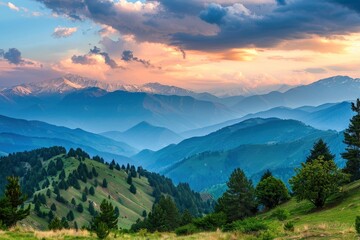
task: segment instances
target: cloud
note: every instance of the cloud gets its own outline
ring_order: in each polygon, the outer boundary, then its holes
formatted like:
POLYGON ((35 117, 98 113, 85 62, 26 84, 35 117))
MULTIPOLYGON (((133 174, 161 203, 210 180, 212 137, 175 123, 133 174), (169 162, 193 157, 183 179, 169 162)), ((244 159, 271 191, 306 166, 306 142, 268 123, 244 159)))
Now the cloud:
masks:
POLYGON ((96 59, 93 58, 93 56, 99 56, 103 57, 104 60, 106 65, 110 66, 112 68, 123 68, 117 64, 116 61, 111 58, 108 53, 101 51, 101 49, 95 46, 94 45, 93 49, 90 49, 89 53, 86 54, 81 56, 75 55, 73 55, 71 59, 73 63, 77 64, 88 65, 92 65, 97 63, 96 59))
POLYGON ((233 14, 230 10, 217 24, 220 30, 217 34, 211 36, 180 33, 173 35, 173 44, 181 46, 185 49, 206 50, 221 50, 229 48, 250 47, 270 48, 276 47, 279 43, 296 39, 306 39, 313 35, 325 37, 329 37, 335 35, 347 34, 351 32, 356 32, 360 30, 360 16, 349 9, 341 8, 337 5, 326 1, 315 1, 300 0, 290 2, 286 5, 280 6, 269 13, 261 16, 254 16, 255 14, 239 14, 233 14))
POLYGON ((351 0, 326 0, 320 1, 298 0, 287 1, 283 0, 266 1, 265 12, 260 4, 256 5, 257 1, 244 1, 242 5, 238 1, 230 0, 152 0, 135 2, 127 0, 114 1, 110 0, 37 0, 57 14, 63 15, 76 20, 82 20, 89 19, 97 23, 112 27, 124 35, 134 35, 137 42, 149 42, 166 44, 185 50, 216 51, 228 50, 234 48, 274 48, 282 42, 303 39, 308 39, 314 36, 323 37, 330 37, 336 35, 344 35, 360 31, 360 2, 351 0))
POLYGON ((338 4, 348 8, 355 11, 360 12, 360 2, 355 0, 330 0, 330 1, 338 4))
POLYGON ((54 31, 52 35, 55 38, 66 38, 71 36, 75 33, 76 33, 78 29, 75 27, 70 28, 64 27, 56 27, 54 30, 54 31))
POLYGON ((221 5, 217 4, 210 4, 207 9, 200 12, 200 15, 199 15, 202 20, 211 24, 220 24, 223 18, 226 16, 227 12, 226 8, 223 8, 221 5))
POLYGON ((90 56, 88 55, 84 55, 80 56, 82 55, 76 56, 78 55, 73 55, 71 59, 73 63, 77 64, 88 65, 93 65, 97 63, 97 61, 90 56))
POLYGON ((146 67, 153 67, 150 62, 151 61, 144 60, 134 56, 132 51, 128 50, 124 50, 122 54, 122 58, 121 59, 126 62, 130 62, 133 61, 138 62, 142 64, 146 67))
POLYGON ((20 12, 20 8, 18 7, 14 4, 10 2, 8 2, 7 5, 10 9, 18 12, 19 10, 20 12))
POLYGON ((8 2, 7 5, 10 9, 16 11, 20 11, 19 7, 18 7, 12 3, 10 2, 8 2))
POLYGON ((326 73, 327 71, 325 69, 321 68, 307 68, 303 71, 310 73, 317 74, 326 73))
POLYGON ((30 65, 34 64, 33 62, 26 60, 23 59, 21 55, 21 53, 18 49, 14 48, 11 48, 7 50, 9 51, 5 51, 2 49, 0 49, 0 57, 1 57, 6 60, 7 60, 8 63, 16 65, 21 65, 30 64, 30 65))
POLYGON ((308 57, 287 57, 276 55, 275 56, 271 56, 267 58, 270 60, 283 61, 287 61, 304 62, 309 62, 311 59, 308 57))
POLYGON ((276 0, 276 3, 279 5, 286 5, 286 3, 287 5, 286 0, 276 0))

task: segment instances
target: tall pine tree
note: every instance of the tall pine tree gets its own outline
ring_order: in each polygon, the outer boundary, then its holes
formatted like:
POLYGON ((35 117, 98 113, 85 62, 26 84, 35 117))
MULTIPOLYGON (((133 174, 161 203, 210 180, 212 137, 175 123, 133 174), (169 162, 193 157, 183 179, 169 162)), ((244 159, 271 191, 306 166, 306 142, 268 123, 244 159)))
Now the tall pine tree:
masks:
POLYGON ((118 217, 115 212, 113 205, 109 202, 105 200, 103 200, 100 206, 100 212, 97 216, 93 218, 93 220, 91 224, 91 229, 96 232, 99 238, 105 238, 109 234, 111 230, 113 230, 117 229, 118 217))
POLYGON ((247 178, 245 174, 241 169, 237 168, 233 172, 230 177, 229 181, 227 183, 228 189, 218 201, 215 211, 219 212, 223 212, 226 214, 228 222, 230 222, 244 218, 253 215, 257 210, 257 205, 256 201, 255 192, 252 182, 247 178))
POLYGON ((342 153, 342 157, 347 160, 346 165, 344 169, 345 172, 351 175, 351 180, 354 181, 360 179, 360 100, 357 98, 356 103, 352 103, 352 110, 356 113, 350 121, 349 127, 345 130, 344 135, 344 142, 347 146, 344 153, 342 153))
POLYGON ((319 139, 314 145, 312 150, 310 151, 310 155, 307 157, 306 162, 308 163, 313 161, 317 159, 321 156, 323 156, 323 160, 326 161, 334 160, 335 159, 335 155, 332 154, 329 149, 326 143, 321 139, 319 139))
POLYGON ((8 183, 6 187, 5 193, 5 197, 0 200, 0 219, 3 225, 7 227, 11 227, 15 225, 19 221, 25 218, 29 215, 30 211, 30 205, 25 209, 21 209, 20 206, 23 205, 26 200, 26 196, 23 195, 21 191, 18 177, 8 177, 7 179, 8 183))

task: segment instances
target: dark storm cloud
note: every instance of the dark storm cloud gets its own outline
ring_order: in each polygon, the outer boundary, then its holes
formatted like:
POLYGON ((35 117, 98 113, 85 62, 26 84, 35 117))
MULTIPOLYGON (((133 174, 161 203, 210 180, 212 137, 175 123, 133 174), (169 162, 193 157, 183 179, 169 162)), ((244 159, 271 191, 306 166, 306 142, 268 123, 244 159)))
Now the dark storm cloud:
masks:
MULTIPOLYGON (((346 34, 360 31, 360 16, 347 8, 341 8, 336 4, 324 1, 307 1, 303 0, 290 3, 284 6, 280 6, 270 13, 260 17, 250 15, 241 17, 231 15, 230 11, 223 17, 216 22, 220 29, 219 33, 213 36, 197 35, 193 35, 185 33, 178 33, 173 36, 172 44, 177 45, 185 49, 207 50, 211 51, 242 47, 253 47, 270 48, 275 46, 284 40, 303 39, 310 38, 310 35, 315 35, 327 37, 329 36, 346 34)), ((214 18, 207 18, 213 20, 210 24, 214 22, 214 18)), ((218 13, 221 10, 217 9, 218 13)))
POLYGON ((33 64, 32 62, 22 59, 21 53, 18 49, 14 48, 11 48, 7 50, 9 51, 5 51, 2 49, 0 49, 0 57, 1 57, 6 60, 11 64, 18 65, 31 64, 29 65, 33 64))
POLYGON ((101 51, 101 49, 95 46, 94 45, 93 49, 90 49, 89 53, 84 55, 73 55, 71 59, 73 63, 77 64, 88 65, 96 64, 96 61, 90 57, 92 56, 90 55, 101 55, 104 59, 106 64, 112 68, 123 68, 117 64, 109 55, 108 53, 101 51))
POLYGON ((204 4, 202 1, 192 0, 159 0, 159 1, 166 11, 169 11, 173 13, 191 15, 196 15, 204 8, 204 4))
POLYGON ((146 67, 153 67, 150 62, 151 61, 144 60, 134 56, 133 52, 129 50, 125 50, 124 52, 123 50, 122 56, 122 60, 126 62, 129 62, 133 61, 138 62, 142 64, 146 67))
POLYGON ((220 24, 222 20, 227 14, 227 10, 220 5, 218 4, 210 4, 208 8, 205 10, 201 11, 199 16, 202 20, 211 24, 220 24))
POLYGON ((360 1, 356 0, 329 0, 335 3, 339 3, 338 4, 348 8, 355 11, 360 12, 360 1))
POLYGON ((188 50, 190 49, 208 51, 223 50, 231 48, 251 47, 270 48, 275 46, 283 41, 295 39, 309 39, 313 35, 324 37, 330 37, 334 35, 342 35, 360 31, 360 1, 348 0, 323 0, 319 1, 303 0, 295 0, 291 1, 281 0, 274 1, 274 6, 267 11, 259 13, 251 12, 243 5, 236 1, 216 0, 212 1, 202 0, 150 0, 145 3, 156 2, 161 5, 153 11, 129 11, 115 5, 114 1, 104 0, 36 0, 59 14, 64 14, 73 19, 84 19, 88 18, 96 22, 110 26, 124 34, 133 34, 138 42, 156 42, 173 45, 180 49, 188 50))
POLYGON ((276 0, 277 4, 280 5, 286 5, 286 0, 276 0))

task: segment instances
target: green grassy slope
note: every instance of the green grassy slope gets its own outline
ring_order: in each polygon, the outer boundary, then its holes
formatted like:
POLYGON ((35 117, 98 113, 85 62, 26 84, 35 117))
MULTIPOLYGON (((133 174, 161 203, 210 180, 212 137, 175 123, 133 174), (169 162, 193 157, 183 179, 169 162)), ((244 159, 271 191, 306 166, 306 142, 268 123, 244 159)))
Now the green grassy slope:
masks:
MULTIPOLYGON (((244 233, 234 232, 224 233, 220 231, 203 233, 197 233, 193 235, 178 237, 172 233, 157 233, 151 234, 144 232, 133 234, 128 234, 120 233, 116 236, 112 235, 108 239, 215 239, 243 239, 247 240, 264 239, 276 239, 280 240, 297 239, 302 239, 347 240, 358 239, 354 226, 356 216, 360 214, 360 181, 343 186, 343 191, 331 198, 323 209, 317 210, 307 201, 297 202, 294 198, 288 202, 283 204, 272 210, 265 213, 259 214, 256 218, 263 221, 268 225, 272 238, 263 238, 262 235, 256 235, 256 233, 244 233), (291 215, 284 221, 279 221, 273 214, 280 209, 286 209, 291 215), (283 227, 285 223, 290 221, 294 223, 295 231, 285 231, 283 227)), ((0 232, 0 239, 8 239, 6 240, 21 239, 27 240, 34 239, 40 239, 44 238, 49 239, 95 239, 97 237, 86 232, 72 232, 68 230, 55 233, 48 232, 28 231, 22 230, 18 231, 0 232)))
MULTIPOLYGON (((79 180, 81 190, 70 187, 66 190, 60 190, 61 196, 70 202, 66 205, 55 200, 55 194, 53 193, 52 181, 59 181, 59 171, 56 177, 49 177, 50 183, 50 189, 52 192, 51 198, 46 197, 47 204, 42 206, 41 210, 45 212, 49 212, 50 206, 54 203, 58 209, 53 213, 60 218, 66 216, 70 209, 73 211, 79 227, 84 225, 88 225, 92 217, 89 213, 88 208, 90 200, 95 203, 95 208, 98 212, 101 200, 106 199, 110 200, 114 207, 116 206, 120 209, 119 227, 124 228, 129 228, 138 218, 142 218, 143 209, 150 213, 154 200, 151 195, 153 190, 145 177, 138 178, 133 178, 133 182, 137 189, 137 193, 134 195, 129 190, 130 185, 126 183, 127 173, 123 170, 118 171, 117 169, 110 170, 108 166, 104 164, 88 159, 82 162, 87 165, 88 169, 94 167, 99 174, 99 176, 90 180, 85 183, 79 180), (82 202, 81 198, 84 187, 90 188, 92 185, 95 189, 95 195, 93 196, 89 194, 86 202, 82 202), (84 212, 80 214, 71 203, 71 198, 75 198, 77 204, 82 203, 84 207, 84 212), (102 188, 101 184, 105 177, 108 182, 108 188, 102 188), (95 188, 95 178, 100 184, 95 188)), ((48 224, 47 219, 38 218, 33 210, 29 218, 23 221, 22 224, 31 226, 37 229, 47 229, 48 224)), ((66 176, 78 167, 80 161, 74 158, 63 158, 66 176)), ((48 188, 46 188, 36 192, 35 194, 41 193, 45 194, 48 188)), ((45 168, 51 160, 44 162, 45 168)), ((38 184, 42 187, 42 181, 38 184)), ((73 226, 73 222, 70 222, 70 226, 73 226)))
POLYGON ((356 216, 360 216, 360 180, 344 186, 341 193, 334 195, 322 209, 315 209, 311 203, 307 201, 297 202, 293 199, 266 213, 259 215, 260 218, 274 221, 278 226, 283 224, 275 219, 274 214, 278 209, 284 209, 288 211, 290 215, 286 222, 291 221, 295 224, 295 233, 288 232, 283 234, 283 239, 358 239, 354 228, 356 216))

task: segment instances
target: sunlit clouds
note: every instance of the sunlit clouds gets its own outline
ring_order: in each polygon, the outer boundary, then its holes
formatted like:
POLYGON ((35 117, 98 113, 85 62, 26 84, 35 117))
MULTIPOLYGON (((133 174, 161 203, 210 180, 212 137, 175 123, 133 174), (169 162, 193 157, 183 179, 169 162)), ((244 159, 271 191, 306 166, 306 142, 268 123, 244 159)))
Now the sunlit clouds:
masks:
MULTIPOLYGON (((230 0, 217 0, 213 1, 201 0, 159 0, 137 1, 122 0, 116 1, 104 0, 81 1, 59 0, 50 1, 40 0, 32 0, 25 5, 20 0, 9 2, 0 2, 0 9, 8 9, 9 20, 12 15, 27 10, 45 21, 50 18, 54 25, 51 30, 34 27, 34 36, 27 36, 23 43, 15 46, 0 46, 3 50, 13 48, 22 53, 21 57, 43 65, 44 70, 58 73, 72 73, 105 81, 117 81, 127 84, 142 84, 148 82, 157 82, 179 86, 201 91, 235 87, 256 88, 282 84, 293 85, 305 84, 316 80, 334 75, 348 75, 359 78, 358 58, 360 51, 360 10, 354 5, 335 0, 315 1, 298 0, 280 1, 271 0, 255 1, 249 0, 241 2, 230 0), (42 38, 46 38, 42 52, 34 51, 28 47, 34 37, 42 38), (51 56, 47 62, 40 62, 45 56, 51 56)), ((8 72, 22 64, 14 64, 3 56, 2 65, 7 64, 8 72)), ((29 15, 19 16, 24 21, 32 21, 29 15)), ((39 81, 48 77, 44 74, 39 74, 39 81)), ((0 85, 6 85, 3 79, 0 85)))

